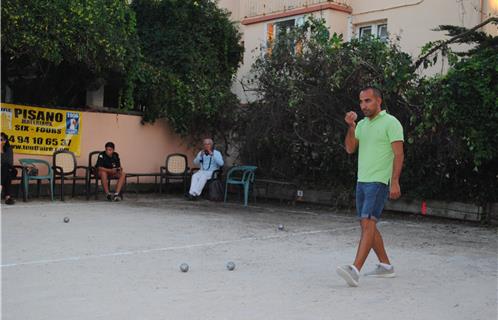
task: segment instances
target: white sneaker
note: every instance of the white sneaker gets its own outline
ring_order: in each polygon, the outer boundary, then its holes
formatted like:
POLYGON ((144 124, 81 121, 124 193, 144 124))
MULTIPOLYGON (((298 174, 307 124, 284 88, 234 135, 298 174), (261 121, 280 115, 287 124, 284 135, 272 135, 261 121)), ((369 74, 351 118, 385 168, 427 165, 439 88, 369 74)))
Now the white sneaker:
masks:
POLYGON ((394 271, 394 267, 390 266, 392 267, 389 269, 386 268, 380 264, 377 264, 376 268, 373 270, 369 272, 364 274, 364 276, 376 277, 385 278, 394 278, 396 275, 394 271))
POLYGON ((345 280, 349 286, 353 287, 357 287, 359 284, 359 276, 355 270, 353 269, 351 265, 346 265, 344 266, 338 266, 336 270, 337 274, 345 280))

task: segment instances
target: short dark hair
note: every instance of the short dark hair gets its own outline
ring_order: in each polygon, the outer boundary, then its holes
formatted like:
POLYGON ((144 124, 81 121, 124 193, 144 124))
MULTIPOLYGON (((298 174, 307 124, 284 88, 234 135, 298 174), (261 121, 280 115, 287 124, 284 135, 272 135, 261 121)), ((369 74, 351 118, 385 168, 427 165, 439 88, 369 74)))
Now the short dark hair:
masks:
POLYGON ((360 92, 362 92, 368 90, 372 90, 374 93, 374 95, 380 98, 382 98, 382 91, 378 88, 374 86, 367 86, 363 88, 362 88, 360 92))
POLYGON ((3 147, 3 152, 6 152, 7 149, 11 148, 8 135, 6 133, 2 132, 1 131, 1 136, 5 141, 5 143, 3 147))
POLYGON ((113 149, 114 151, 115 147, 115 146, 113 142, 107 142, 105 145, 106 150, 108 147, 109 147, 113 149))

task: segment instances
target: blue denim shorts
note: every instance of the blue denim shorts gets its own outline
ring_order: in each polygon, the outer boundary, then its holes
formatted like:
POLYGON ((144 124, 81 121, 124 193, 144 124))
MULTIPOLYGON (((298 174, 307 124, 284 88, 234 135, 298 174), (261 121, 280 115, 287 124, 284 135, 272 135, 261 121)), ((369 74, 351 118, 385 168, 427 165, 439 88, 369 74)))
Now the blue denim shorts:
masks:
POLYGON ((356 191, 356 202, 357 214, 359 219, 373 219, 377 221, 379 220, 385 204, 388 198, 389 192, 389 186, 383 183, 377 182, 357 182, 356 191))

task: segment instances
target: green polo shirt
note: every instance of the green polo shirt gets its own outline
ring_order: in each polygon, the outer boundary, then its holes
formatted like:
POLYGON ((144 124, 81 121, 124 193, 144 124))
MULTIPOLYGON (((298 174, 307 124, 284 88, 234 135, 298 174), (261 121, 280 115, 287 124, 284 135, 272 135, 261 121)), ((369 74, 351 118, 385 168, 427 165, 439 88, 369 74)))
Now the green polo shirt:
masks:
POLYGON ((383 110, 372 120, 366 117, 358 122, 355 131, 355 136, 359 141, 358 170, 358 182, 380 182, 388 184, 391 179, 392 175, 394 155, 392 148, 391 143, 395 141, 404 141, 403 130, 402 126, 396 118, 383 110))

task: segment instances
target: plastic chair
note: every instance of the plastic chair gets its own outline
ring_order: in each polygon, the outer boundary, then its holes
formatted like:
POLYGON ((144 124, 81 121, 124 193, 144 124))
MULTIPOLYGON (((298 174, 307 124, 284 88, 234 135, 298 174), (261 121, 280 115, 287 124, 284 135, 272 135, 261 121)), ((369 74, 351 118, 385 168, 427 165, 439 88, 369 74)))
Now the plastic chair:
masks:
POLYGON ((87 175, 88 167, 84 166, 77 166, 76 158, 73 152, 65 150, 60 150, 53 153, 53 159, 54 181, 55 183, 59 176, 61 181, 60 187, 61 185, 60 191, 61 201, 64 201, 64 180, 68 179, 73 181, 72 188, 72 197, 75 197, 76 180, 85 180, 85 191, 88 198, 88 184, 87 175), (77 176, 77 169, 85 169, 85 176, 77 176))
POLYGON ((95 185, 96 183, 95 192, 95 199, 97 199, 98 179, 98 171, 96 167, 97 159, 98 161, 98 155, 102 152, 100 151, 94 151, 89 153, 88 161, 87 180, 86 185, 87 183, 87 188, 86 197, 88 201, 91 193, 91 187, 92 179, 95 179, 95 185))
POLYGON ((169 155, 166 159, 165 166, 160 166, 160 193, 162 193, 162 187, 164 182, 169 189, 170 180, 179 180, 183 182, 184 186, 184 192, 187 188, 187 183, 189 170, 187 156, 183 154, 176 153, 169 155))
POLYGON ((38 195, 39 197, 40 183, 43 180, 49 180, 50 186, 50 192, 51 200, 54 201, 54 178, 53 171, 50 165, 47 161, 38 159, 18 159, 23 168, 23 173, 22 178, 23 176, 24 193, 23 200, 27 201, 28 197, 29 183, 30 180, 36 180, 38 184, 38 195), (36 164, 40 164, 47 167, 47 175, 28 175, 28 167, 36 164))
POLYGON ((231 168, 228 172, 226 177, 225 192, 224 202, 228 201, 227 200, 228 192, 228 186, 229 184, 242 186, 244 191, 244 206, 248 206, 248 200, 250 188, 251 184, 254 183, 255 173, 257 166, 236 166, 231 168))

